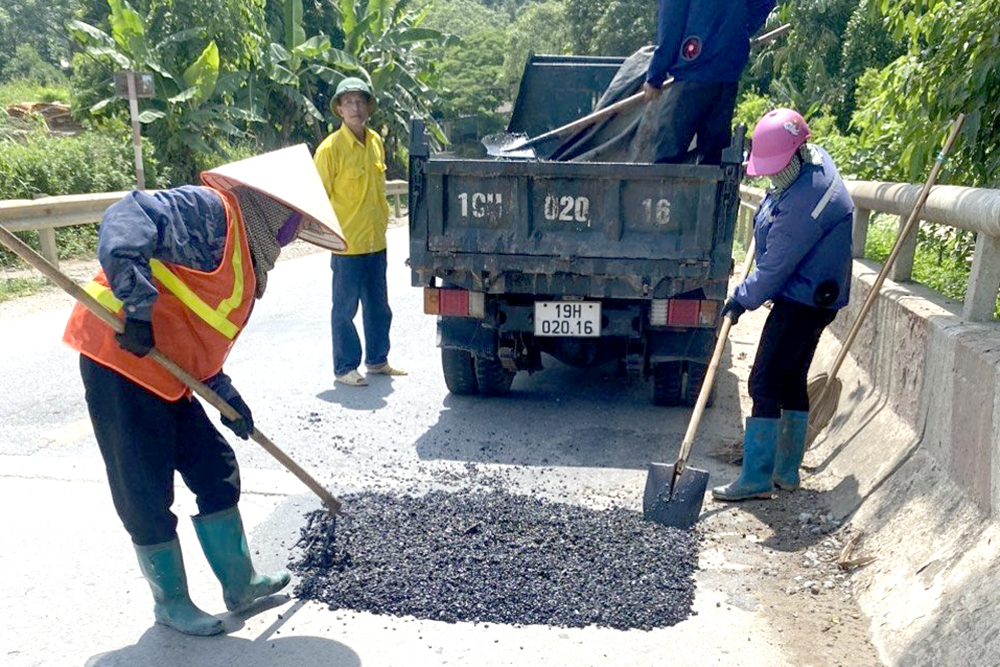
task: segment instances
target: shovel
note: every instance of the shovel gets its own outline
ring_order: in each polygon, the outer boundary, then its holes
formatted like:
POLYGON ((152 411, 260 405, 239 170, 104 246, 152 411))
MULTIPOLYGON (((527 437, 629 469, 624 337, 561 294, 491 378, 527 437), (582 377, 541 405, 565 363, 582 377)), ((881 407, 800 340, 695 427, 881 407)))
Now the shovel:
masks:
MULTIPOLYGON (((536 155, 532 147, 548 139, 564 136, 632 107, 643 99, 644 95, 642 91, 602 109, 598 110, 567 124, 530 139, 524 133, 498 133, 485 136, 481 141, 490 156, 499 157, 535 159, 536 155)), ((791 29, 791 24, 785 24, 751 40, 751 45, 765 44, 786 33, 791 29)), ((669 77, 660 88, 666 88, 674 82, 673 77, 669 77)))
MULTIPOLYGON (((649 466, 643 500, 644 518, 669 527, 689 529, 696 523, 700 514, 708 484, 709 473, 704 470, 686 467, 699 422, 707 403, 732 323, 731 318, 725 317, 722 323, 713 354, 707 370, 676 461, 673 465, 653 462, 649 466)), ((754 258, 755 243, 752 237, 739 279, 740 283, 747 277, 754 258)))
MULTIPOLYGON (((607 107, 593 112, 567 124, 530 139, 522 133, 502 133, 487 135, 481 141, 490 156, 518 158, 532 158, 537 157, 532 147, 546 140, 567 135, 634 106, 643 99, 644 93, 640 91, 607 107)), ((662 85, 667 86, 674 80, 670 78, 662 85)))
MULTIPOLYGON (((0 242, 80 302, 117 333, 124 331, 124 323, 83 289, 4 227, 0 225, 0 242)), ((303 469, 265 436, 255 427, 250 437, 297 477, 311 490, 317 494, 332 516, 341 514, 341 502, 325 489, 303 469)), ((241 417, 231 405, 207 386, 192 376, 154 347, 148 356, 167 370, 200 397, 217 409, 226 419, 237 420, 241 417)))

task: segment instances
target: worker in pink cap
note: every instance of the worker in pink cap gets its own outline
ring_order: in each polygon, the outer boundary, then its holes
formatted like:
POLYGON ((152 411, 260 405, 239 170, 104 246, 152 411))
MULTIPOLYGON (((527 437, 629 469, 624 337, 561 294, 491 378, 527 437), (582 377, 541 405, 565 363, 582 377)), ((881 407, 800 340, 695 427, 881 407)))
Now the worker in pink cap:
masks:
POLYGON ((721 313, 736 324, 743 311, 756 309, 769 300, 773 304, 763 330, 747 387, 753 402, 751 416, 746 421, 742 472, 737 481, 712 489, 714 498, 726 501, 771 497, 775 487, 792 492, 800 486, 799 469, 805 450, 809 410, 807 375, 822 332, 848 302, 851 268, 853 202, 829 154, 823 148, 807 142, 811 131, 802 116, 792 109, 780 108, 763 115, 754 128, 747 175, 768 177, 771 185, 754 218, 755 268, 726 302, 721 313))

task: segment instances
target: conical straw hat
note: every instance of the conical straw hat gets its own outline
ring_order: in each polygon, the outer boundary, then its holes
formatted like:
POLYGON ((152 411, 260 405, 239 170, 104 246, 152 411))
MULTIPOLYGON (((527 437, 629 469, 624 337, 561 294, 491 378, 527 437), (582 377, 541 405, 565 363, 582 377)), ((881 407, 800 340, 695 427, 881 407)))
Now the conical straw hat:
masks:
POLYGON ((348 249, 338 220, 327 195, 308 148, 304 143, 270 152, 228 164, 203 172, 200 179, 207 185, 227 192, 238 186, 250 187, 302 213, 304 217, 298 229, 297 237, 324 248, 339 252, 348 249))

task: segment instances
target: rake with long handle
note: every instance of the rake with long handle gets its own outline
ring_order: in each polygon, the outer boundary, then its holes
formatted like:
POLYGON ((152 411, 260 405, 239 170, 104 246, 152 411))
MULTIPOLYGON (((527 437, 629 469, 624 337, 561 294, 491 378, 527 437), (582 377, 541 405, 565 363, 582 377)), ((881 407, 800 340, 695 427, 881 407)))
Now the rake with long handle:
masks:
MULTIPOLYGON (((4 227, 0 225, 0 242, 48 278, 87 308, 117 333, 124 332, 124 322, 103 306, 82 288, 4 227)), ((227 419, 238 420, 241 416, 229 403, 207 386, 195 378, 154 347, 147 355, 200 397, 217 409, 227 419)), ((326 490, 310 475, 255 427, 250 437, 297 477, 317 495, 332 515, 341 514, 342 503, 326 490)))

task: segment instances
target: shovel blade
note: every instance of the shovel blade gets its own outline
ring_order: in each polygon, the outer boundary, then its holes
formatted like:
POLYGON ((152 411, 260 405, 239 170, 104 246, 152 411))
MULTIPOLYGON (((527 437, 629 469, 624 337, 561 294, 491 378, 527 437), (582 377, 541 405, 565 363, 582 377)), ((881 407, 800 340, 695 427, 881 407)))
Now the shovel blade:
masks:
POLYGON ((520 133, 499 133, 488 135, 482 138, 481 142, 486 149, 489 156, 496 157, 527 159, 532 159, 536 157, 535 151, 529 146, 525 146, 529 140, 526 134, 520 133))
POLYGON ((709 475, 707 471, 686 466, 678 479, 673 483, 675 464, 650 463, 644 492, 643 507, 644 518, 668 527, 685 529, 694 526, 699 517, 707 488, 709 475))

